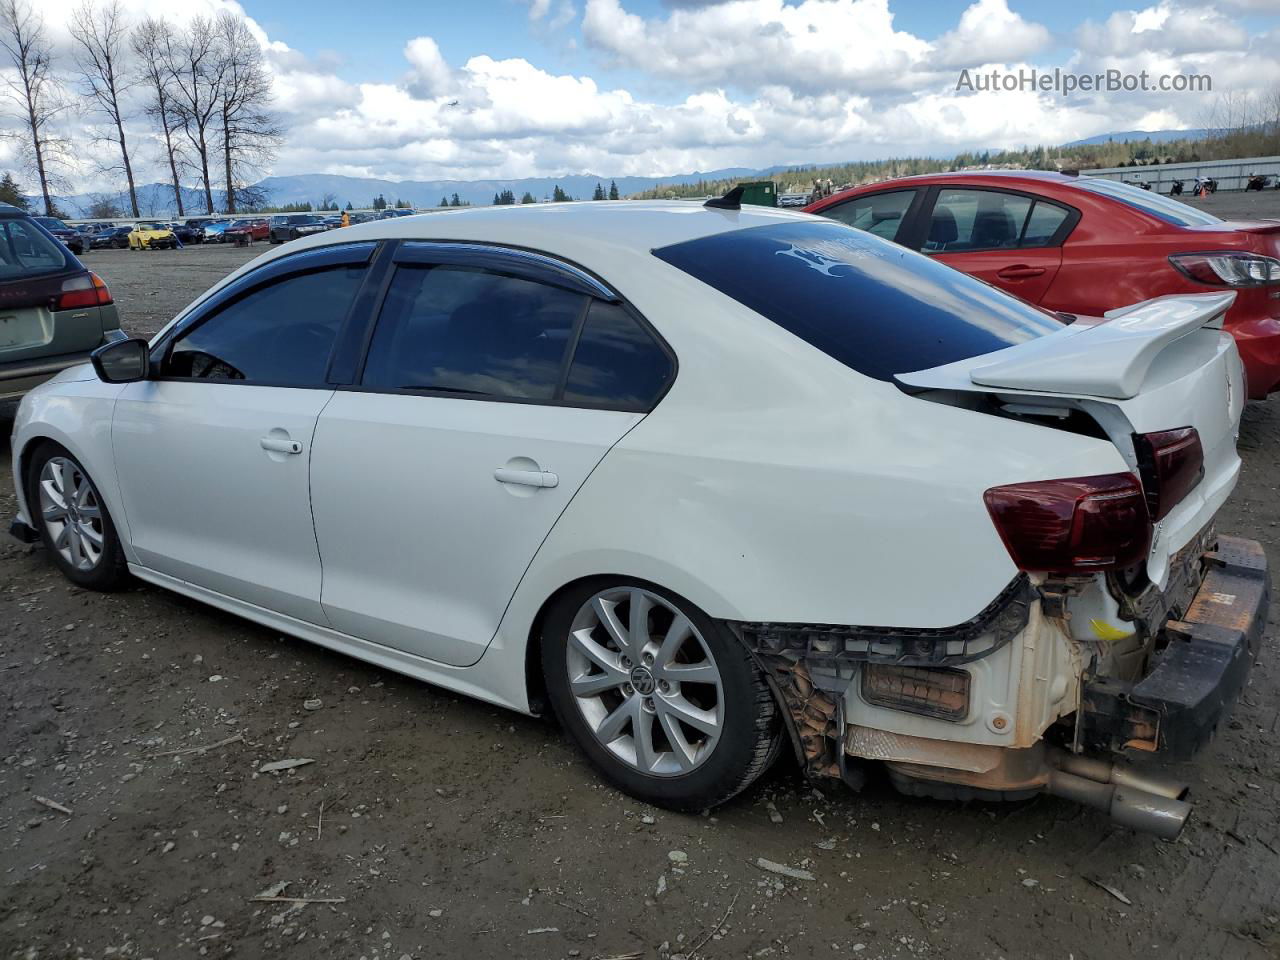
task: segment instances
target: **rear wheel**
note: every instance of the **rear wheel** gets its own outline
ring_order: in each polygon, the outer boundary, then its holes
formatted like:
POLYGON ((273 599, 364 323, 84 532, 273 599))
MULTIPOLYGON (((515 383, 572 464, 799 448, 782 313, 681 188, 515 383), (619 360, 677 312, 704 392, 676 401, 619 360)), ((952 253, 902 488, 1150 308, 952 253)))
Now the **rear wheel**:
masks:
POLYGON ((542 640, 543 670, 550 700, 563 726, 607 779, 629 794, 653 804, 686 811, 702 810, 724 802, 751 784, 770 765, 782 730, 776 707, 764 677, 743 646, 726 629, 689 602, 655 586, 634 581, 602 580, 585 584, 561 597, 547 615, 542 640))
POLYGON ((128 580, 127 565, 116 529, 95 485, 83 467, 65 449, 49 443, 36 452, 29 466, 26 485, 31 513, 44 544, 54 562, 69 580, 82 587, 98 590, 112 590, 123 586, 128 580))

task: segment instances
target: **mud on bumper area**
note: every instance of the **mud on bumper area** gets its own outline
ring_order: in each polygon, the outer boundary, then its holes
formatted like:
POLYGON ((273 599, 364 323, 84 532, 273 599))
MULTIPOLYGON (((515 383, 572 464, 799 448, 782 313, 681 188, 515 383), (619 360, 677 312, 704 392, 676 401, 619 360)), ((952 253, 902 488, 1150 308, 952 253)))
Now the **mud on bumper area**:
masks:
POLYGON ((1216 549, 1206 555, 1207 573, 1182 619, 1167 621, 1164 631, 1165 646, 1154 656, 1150 672, 1135 684, 1099 679, 1085 683, 1080 720, 1080 745, 1089 750, 1117 753, 1129 749, 1160 754, 1165 760, 1188 760, 1207 743, 1243 691, 1259 649, 1268 618, 1269 574, 1266 555, 1257 541, 1219 535, 1216 549))

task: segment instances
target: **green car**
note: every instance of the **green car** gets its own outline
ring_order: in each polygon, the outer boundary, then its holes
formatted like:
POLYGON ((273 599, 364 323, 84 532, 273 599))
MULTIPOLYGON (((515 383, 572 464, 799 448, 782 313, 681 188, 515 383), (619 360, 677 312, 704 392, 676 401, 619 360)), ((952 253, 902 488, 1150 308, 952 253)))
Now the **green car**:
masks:
POLYGON ((72 253, 25 212, 13 206, 0 204, 0 400, 15 398, 65 369, 88 361, 90 352, 103 344, 125 338, 112 297, 103 280, 85 268, 72 253))

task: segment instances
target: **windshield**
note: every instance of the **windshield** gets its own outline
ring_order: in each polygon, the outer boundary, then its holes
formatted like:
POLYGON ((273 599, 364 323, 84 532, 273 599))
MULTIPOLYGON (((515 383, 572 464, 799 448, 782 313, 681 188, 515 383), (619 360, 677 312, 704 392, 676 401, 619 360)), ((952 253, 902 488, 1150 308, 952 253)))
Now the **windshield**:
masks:
POLYGON ((155 222, 141 222, 135 225, 137 230, 163 230, 168 228, 163 224, 155 222))
POLYGON ((60 219, 52 217, 37 217, 36 220, 48 229, 53 230, 68 230, 67 225, 60 219))
POLYGON ((786 222, 727 232, 658 249, 653 254, 745 305, 854 370, 880 380, 996 351, 1062 329, 1058 318, 937 261, 860 230, 835 222, 786 222))
POLYGON ((1211 225, 1222 221, 1218 218, 1180 201, 1124 183, 1103 178, 1082 177, 1075 184, 1078 188, 1113 198, 1133 208, 1156 217, 1164 222, 1179 226, 1211 225))

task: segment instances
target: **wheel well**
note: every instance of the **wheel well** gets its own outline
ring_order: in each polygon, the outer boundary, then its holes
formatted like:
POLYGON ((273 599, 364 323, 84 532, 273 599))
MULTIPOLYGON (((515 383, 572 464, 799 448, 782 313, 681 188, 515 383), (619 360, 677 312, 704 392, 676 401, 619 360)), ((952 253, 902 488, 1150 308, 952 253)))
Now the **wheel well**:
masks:
POLYGON ((562 596, 584 584, 596 581, 606 582, 612 579, 606 575, 596 575, 576 579, 562 585, 544 600, 532 622, 526 646, 525 661, 526 687, 530 712, 539 716, 546 712, 546 688, 542 668, 542 629, 547 615, 562 596))
POLYGON ((50 438, 38 436, 31 438, 17 455, 17 461, 15 474, 21 486, 22 494, 25 501, 22 505, 30 512, 32 508, 31 493, 28 482, 29 467, 33 457, 43 446, 48 445, 61 449, 60 445, 50 438))

